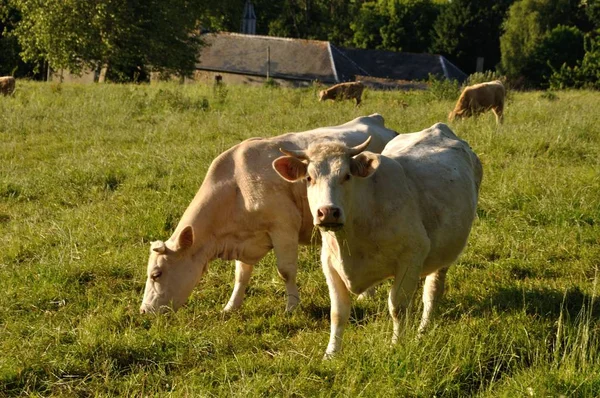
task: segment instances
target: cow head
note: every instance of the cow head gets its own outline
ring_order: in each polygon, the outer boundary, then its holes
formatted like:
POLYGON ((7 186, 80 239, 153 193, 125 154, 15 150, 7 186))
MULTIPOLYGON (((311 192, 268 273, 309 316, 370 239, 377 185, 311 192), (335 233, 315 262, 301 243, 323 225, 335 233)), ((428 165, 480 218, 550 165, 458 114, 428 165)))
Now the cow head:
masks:
POLYGON ((319 91, 318 95, 319 101, 322 101, 327 98, 325 98, 327 94, 326 90, 323 90, 319 91))
POLYGON ((462 109, 460 110, 454 110, 448 114, 448 120, 451 122, 462 119, 466 117, 468 117, 470 112, 467 110, 462 109))
POLYGON ((199 267, 193 260, 193 254, 192 246, 194 242, 194 233, 191 226, 185 226, 174 240, 152 242, 150 250, 147 272, 147 278, 142 305, 140 309, 140 313, 153 312, 164 312, 169 309, 176 310, 184 304, 207 267, 205 263, 199 267))
POLYGON ((341 143, 333 143, 313 144, 306 150, 293 150, 279 149, 286 155, 275 160, 272 165, 279 175, 286 180, 292 182, 304 179, 307 184, 308 199, 313 219, 313 224, 323 230, 330 230, 334 231, 342 229, 347 220, 347 216, 351 213, 353 205, 352 193, 356 178, 366 178, 372 175, 379 165, 379 157, 371 152, 363 152, 370 142, 370 136, 365 142, 355 147, 350 148, 341 143))

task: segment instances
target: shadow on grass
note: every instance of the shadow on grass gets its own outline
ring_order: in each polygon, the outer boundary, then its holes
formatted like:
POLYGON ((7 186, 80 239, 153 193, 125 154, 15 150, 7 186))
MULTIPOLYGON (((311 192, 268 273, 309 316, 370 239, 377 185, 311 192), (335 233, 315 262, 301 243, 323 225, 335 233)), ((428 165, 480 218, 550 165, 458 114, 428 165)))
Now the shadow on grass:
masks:
MULTIPOLYGON (((363 306, 362 303, 357 303, 356 301, 352 303, 349 324, 359 325, 369 321, 374 317, 379 315, 378 311, 368 306, 363 306)), ((309 317, 315 321, 323 321, 330 322, 330 308, 329 304, 325 305, 321 305, 311 302, 307 303, 303 303, 302 311, 304 311, 309 317)))
MULTIPOLYGON (((577 287, 564 291, 548 288, 521 289, 516 287, 501 287, 482 300, 472 296, 466 296, 453 302, 456 306, 468 311, 473 316, 483 316, 494 311, 501 312, 524 312, 528 315, 533 315, 548 319, 557 319, 563 311, 573 318, 580 314, 584 307, 588 313, 591 307, 591 316, 595 318, 600 317, 600 300, 596 299, 592 302, 592 297, 582 291, 577 287)), ((462 314, 460 310, 452 311, 451 317, 459 318, 462 314)))

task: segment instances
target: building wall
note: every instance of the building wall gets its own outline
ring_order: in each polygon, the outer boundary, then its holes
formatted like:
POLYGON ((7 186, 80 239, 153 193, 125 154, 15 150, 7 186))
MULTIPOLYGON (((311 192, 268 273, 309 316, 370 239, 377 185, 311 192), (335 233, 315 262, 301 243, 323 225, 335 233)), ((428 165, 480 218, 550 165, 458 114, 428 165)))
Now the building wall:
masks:
POLYGON ((51 71, 49 77, 49 81, 56 82, 75 83, 86 84, 93 83, 98 81, 98 73, 90 69, 83 69, 81 75, 74 74, 67 70, 61 69, 56 71, 51 71))
MULTIPOLYGON (((186 79, 186 82, 198 82, 208 84, 213 84, 215 80, 215 76, 220 75, 223 83, 228 84, 260 85, 264 85, 267 80, 267 78, 263 76, 256 76, 217 72, 197 70, 193 74, 193 79, 186 79)), ((313 84, 309 81, 275 78, 271 78, 279 85, 285 87, 307 87, 313 84)))

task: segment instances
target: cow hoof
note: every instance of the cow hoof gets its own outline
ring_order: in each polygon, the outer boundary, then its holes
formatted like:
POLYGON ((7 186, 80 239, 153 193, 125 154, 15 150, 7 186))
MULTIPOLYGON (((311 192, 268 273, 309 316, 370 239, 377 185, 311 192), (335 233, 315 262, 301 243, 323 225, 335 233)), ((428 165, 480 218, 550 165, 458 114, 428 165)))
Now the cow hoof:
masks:
POLYGON ((299 298, 295 296, 290 296, 292 295, 288 296, 288 300, 286 305, 286 309, 285 311, 289 313, 293 312, 298 306, 300 302, 299 298))
POLYGON ((240 308, 240 306, 236 306, 232 304, 228 303, 222 310, 221 312, 225 314, 234 312, 240 308))
POLYGON ((336 356, 336 352, 326 352, 323 357, 322 360, 325 361, 331 360, 335 358, 336 356))

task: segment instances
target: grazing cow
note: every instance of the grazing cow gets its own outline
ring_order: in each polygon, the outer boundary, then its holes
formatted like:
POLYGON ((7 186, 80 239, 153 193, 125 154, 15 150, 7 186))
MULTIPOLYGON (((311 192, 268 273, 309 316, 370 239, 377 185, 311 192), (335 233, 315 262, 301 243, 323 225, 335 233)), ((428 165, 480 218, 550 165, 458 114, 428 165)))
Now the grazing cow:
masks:
POLYGON ((500 80, 478 84, 466 87, 461 94, 454 109, 448 116, 450 122, 457 118, 464 118, 484 112, 491 109, 495 113, 497 123, 502 123, 505 97, 505 88, 500 80))
POLYGON ((388 143, 381 155, 363 151, 369 143, 369 138, 362 144, 349 149, 344 143, 314 143, 305 150, 281 149, 286 155, 275 160, 273 166, 282 177, 289 181, 305 180, 308 187, 307 193, 314 224, 319 228, 322 238, 321 261, 329 289, 331 302, 331 334, 325 356, 329 357, 340 349, 343 330, 350 314, 350 292, 359 294, 386 278, 395 278, 387 301, 394 325, 392 343, 396 342, 400 332, 400 316, 406 309, 421 277, 426 277, 423 295, 424 309, 419 331, 424 330, 430 319, 435 303, 443 293, 445 277, 449 266, 455 261, 465 246, 475 215, 482 170, 479 160, 466 143, 458 138, 446 125, 439 123, 421 132, 400 135, 388 143))
POLYGON ((357 82, 353 82, 341 83, 333 86, 325 90, 319 91, 319 101, 323 101, 329 99, 333 100, 344 99, 356 99, 356 107, 361 103, 361 99, 362 93, 364 89, 364 85, 359 81, 357 82))
POLYGON ((313 230, 312 217, 308 208, 305 183, 290 184, 282 180, 271 166, 272 161, 280 155, 279 147, 304 148, 317 139, 339 140, 350 145, 356 145, 368 137, 372 137, 370 149, 379 153, 397 133, 384 127, 383 117, 374 114, 367 117, 359 117, 343 125, 321 128, 301 133, 292 133, 270 138, 253 138, 236 145, 220 155, 213 161, 197 194, 183 215, 173 234, 166 242, 159 241, 151 243, 146 285, 140 313, 162 311, 170 307, 175 310, 185 302, 207 268, 208 262, 215 259, 236 260, 235 283, 232 295, 224 310, 228 312, 241 306, 246 288, 254 265, 272 248, 275 252, 279 274, 285 280, 287 296, 286 310, 290 311, 300 302, 296 282, 297 254, 299 243, 310 244, 313 230))
POLYGON ((5 77, 0 77, 0 93, 6 96, 10 95, 14 92, 16 83, 15 82, 15 78, 11 76, 3 76, 5 77))

